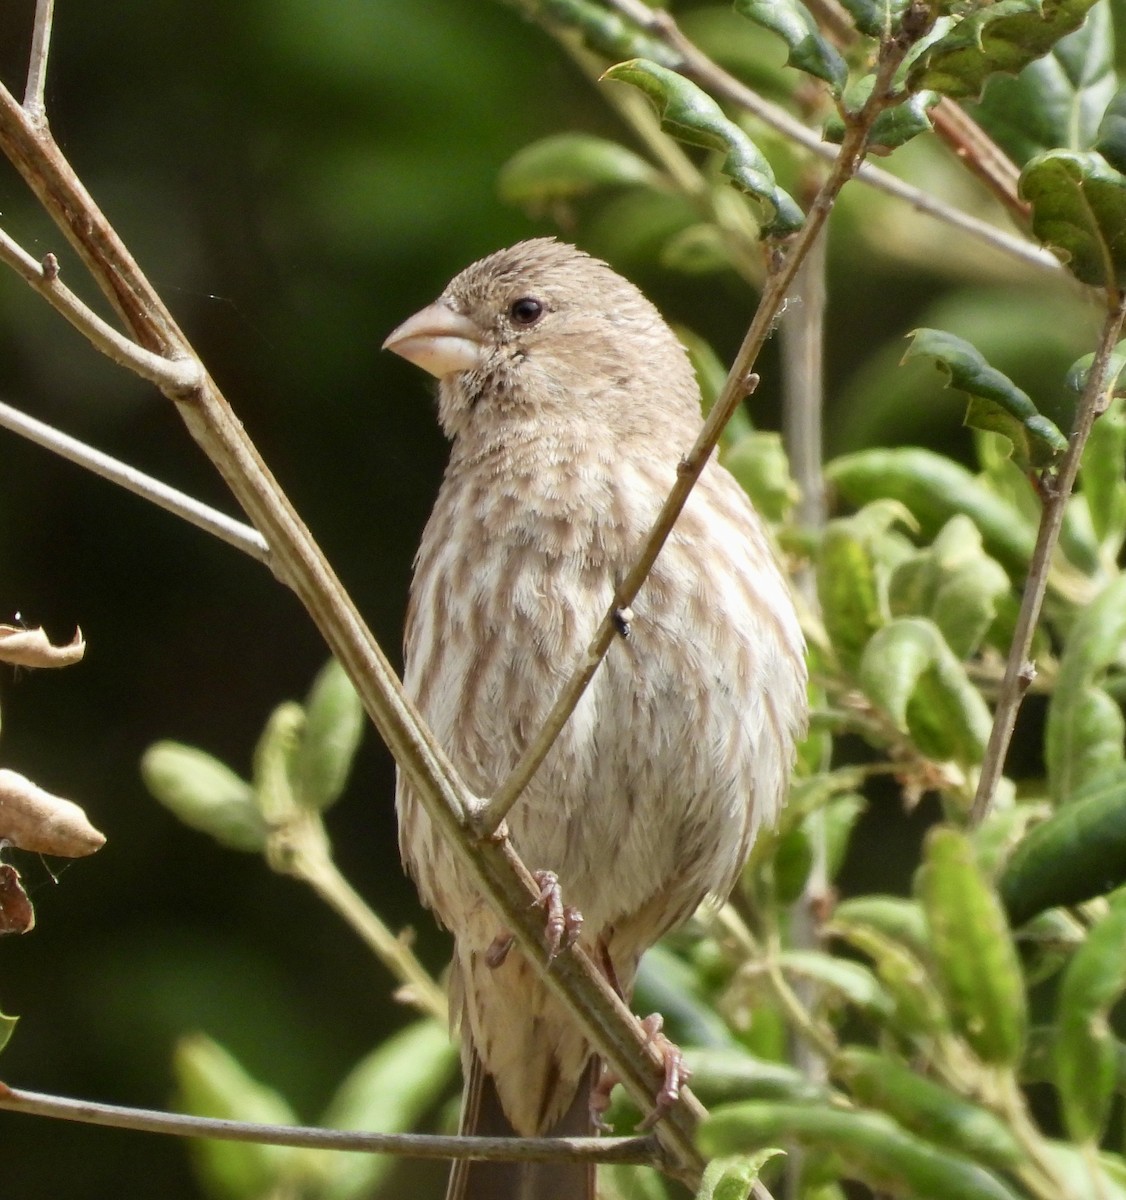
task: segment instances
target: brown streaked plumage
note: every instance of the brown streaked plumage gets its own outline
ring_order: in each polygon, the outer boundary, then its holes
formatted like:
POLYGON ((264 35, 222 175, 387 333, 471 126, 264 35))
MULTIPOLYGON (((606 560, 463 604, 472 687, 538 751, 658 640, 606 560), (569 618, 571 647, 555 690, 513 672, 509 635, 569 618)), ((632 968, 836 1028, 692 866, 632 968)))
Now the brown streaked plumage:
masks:
MULTIPOLYGON (((605 264, 552 239, 536 239, 491 255, 461 272, 436 302, 400 326, 384 344, 439 377, 439 419, 452 444, 450 462, 417 556, 406 634, 406 686, 468 784, 478 795, 489 796, 515 765, 611 602, 615 585, 632 564, 700 428, 699 391, 686 353, 652 304, 605 264)), ((758 827, 774 821, 786 791, 794 744, 806 721, 803 642, 787 586, 756 514, 733 477, 710 462, 632 608, 628 636, 619 636, 557 742, 508 818, 512 840, 528 866, 558 873, 566 901, 584 914, 583 944, 608 958, 628 994, 641 953, 710 894, 730 890, 758 827)), ((462 1024, 467 1087, 462 1130, 532 1135, 586 1132, 592 1050, 517 950, 494 970, 483 961, 499 924, 402 780, 397 795, 402 854, 424 900, 455 935, 454 1009, 462 1024)), ((583 1200, 594 1195, 590 1169, 474 1166, 454 1168, 449 1195, 460 1200, 583 1200)))

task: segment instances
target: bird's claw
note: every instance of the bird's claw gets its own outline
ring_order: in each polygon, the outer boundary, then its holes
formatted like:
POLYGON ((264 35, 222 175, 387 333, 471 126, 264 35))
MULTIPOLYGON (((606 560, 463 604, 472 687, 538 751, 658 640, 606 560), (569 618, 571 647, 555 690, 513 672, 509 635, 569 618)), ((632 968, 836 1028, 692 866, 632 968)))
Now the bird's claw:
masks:
POLYGON ((570 948, 579 937, 583 922, 582 914, 575 907, 564 905, 558 877, 554 872, 547 870, 536 870, 532 875, 540 889, 539 897, 532 903, 546 910, 545 931, 548 945, 547 963, 552 963, 562 949, 570 948))
POLYGON ((490 970, 494 970, 503 965, 514 942, 514 935, 509 932, 504 932, 496 936, 485 951, 485 963, 490 970))
POLYGON ((641 1131, 652 1128, 679 1100, 682 1088, 692 1076, 679 1047, 662 1033, 663 1020, 660 1014, 655 1013, 639 1021, 647 1036, 648 1043, 656 1049, 662 1061, 664 1076, 662 1084, 656 1095, 654 1108, 638 1127, 641 1131))

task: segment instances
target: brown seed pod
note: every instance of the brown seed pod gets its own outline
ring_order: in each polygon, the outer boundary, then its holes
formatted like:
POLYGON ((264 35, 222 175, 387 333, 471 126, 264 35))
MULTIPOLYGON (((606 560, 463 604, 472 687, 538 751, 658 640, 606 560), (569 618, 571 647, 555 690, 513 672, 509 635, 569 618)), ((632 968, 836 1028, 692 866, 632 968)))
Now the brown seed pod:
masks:
POLYGON ((85 643, 80 629, 76 629, 74 638, 66 645, 53 645, 41 627, 32 629, 0 623, 0 660, 14 665, 32 668, 64 667, 80 661, 84 655, 85 643))
POLYGON ((106 837, 91 825, 82 809, 71 801, 53 795, 40 788, 22 775, 8 769, 0 769, 0 839, 20 849, 65 857, 80 857, 93 853, 104 844, 106 837))

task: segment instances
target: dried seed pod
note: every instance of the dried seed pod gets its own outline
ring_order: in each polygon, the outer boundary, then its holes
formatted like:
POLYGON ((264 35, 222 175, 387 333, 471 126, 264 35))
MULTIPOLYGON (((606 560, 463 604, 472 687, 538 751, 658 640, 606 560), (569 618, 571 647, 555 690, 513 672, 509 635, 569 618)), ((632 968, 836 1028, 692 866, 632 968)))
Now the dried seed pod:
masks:
POLYGON ((6 864, 0 864, 0 935, 12 933, 22 934, 31 930, 35 923, 34 910, 24 890, 19 874, 13 866, 6 864))
POLYGON ((7 769, 0 769, 0 838, 20 849, 65 857, 80 857, 93 853, 104 844, 106 837, 91 825, 82 809, 71 801, 53 795, 40 788, 22 775, 7 769))
POLYGON ((85 642, 79 628, 69 643, 64 645, 53 645, 42 628, 29 629, 0 623, 0 660, 14 665, 32 668, 64 667, 80 661, 85 653, 85 642))

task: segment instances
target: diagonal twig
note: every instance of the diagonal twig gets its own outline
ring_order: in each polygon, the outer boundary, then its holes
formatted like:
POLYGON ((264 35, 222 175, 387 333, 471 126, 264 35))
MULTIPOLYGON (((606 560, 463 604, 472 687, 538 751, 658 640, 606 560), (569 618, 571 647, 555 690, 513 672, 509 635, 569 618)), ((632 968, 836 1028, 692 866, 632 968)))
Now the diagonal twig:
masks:
POLYGON ((24 106, 30 118, 38 124, 46 124, 46 116, 44 99, 47 63, 53 17, 54 0, 37 0, 24 101, 24 106))
POLYGON ((1020 705, 1036 671, 1028 656, 1047 586, 1049 570, 1064 518, 1065 509, 1079 471, 1082 455, 1105 393, 1112 354, 1121 335, 1126 314, 1126 290, 1109 297, 1109 310, 1103 326, 1098 346, 1074 419, 1066 450, 1057 475, 1047 482, 1040 524, 994 714, 994 720, 981 768, 970 817, 970 825, 978 825, 989 812, 996 786, 1000 780, 1020 705))

